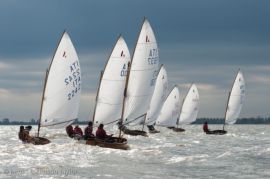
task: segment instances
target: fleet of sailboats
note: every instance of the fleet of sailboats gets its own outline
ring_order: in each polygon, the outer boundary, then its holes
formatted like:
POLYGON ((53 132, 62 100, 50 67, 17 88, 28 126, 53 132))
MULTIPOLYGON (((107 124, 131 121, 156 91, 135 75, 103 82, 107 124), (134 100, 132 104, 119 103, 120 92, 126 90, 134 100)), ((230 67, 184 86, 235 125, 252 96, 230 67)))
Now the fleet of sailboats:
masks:
MULTIPOLYGON (((181 104, 180 99, 180 94, 178 86, 174 86, 168 95, 168 79, 166 70, 164 65, 159 66, 159 50, 154 32, 148 20, 144 18, 134 51, 131 59, 128 47, 123 37, 119 36, 105 66, 103 71, 101 71, 99 85, 97 90, 95 107, 93 116, 91 120, 95 126, 100 124, 109 125, 117 125, 119 129, 119 137, 111 137, 110 141, 98 139, 94 137, 90 139, 80 139, 80 143, 118 149, 129 149, 128 141, 121 133, 132 135, 137 135, 148 136, 144 130, 144 126, 148 127, 150 133, 158 133, 154 126, 166 127, 178 132, 186 131, 178 126, 182 125, 189 124, 195 121, 197 117, 199 109, 199 94, 197 86, 193 83, 191 85, 181 104), (139 127, 142 125, 142 130, 133 130, 126 128, 131 124, 139 127)), ((81 88, 81 70, 77 54, 72 42, 66 30, 62 36, 49 67, 46 71, 40 111, 40 117, 38 125, 38 132, 34 140, 33 144, 42 145, 50 143, 50 140, 40 136, 41 127, 58 128, 63 128, 73 123, 78 116, 81 88)), ((231 90, 229 93, 225 113, 223 130, 216 130, 207 132, 207 134, 226 134, 225 128, 225 124, 231 124, 235 123, 240 114, 245 95, 245 81, 242 72, 239 70, 236 76, 231 90)))

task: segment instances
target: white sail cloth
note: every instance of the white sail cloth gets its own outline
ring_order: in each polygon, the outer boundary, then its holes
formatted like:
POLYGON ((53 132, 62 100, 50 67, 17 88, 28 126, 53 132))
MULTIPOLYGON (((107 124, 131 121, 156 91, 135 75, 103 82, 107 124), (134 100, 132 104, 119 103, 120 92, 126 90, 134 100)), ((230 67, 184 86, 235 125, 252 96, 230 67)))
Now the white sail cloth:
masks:
POLYGON ((189 124, 195 121, 196 120, 199 109, 199 95, 198 90, 195 84, 192 84, 184 100, 181 108, 179 120, 179 124, 189 124))
POLYGON ((74 121, 78 116, 81 88, 81 71, 78 57, 75 49, 69 36, 67 32, 64 32, 62 37, 57 48, 48 71, 47 81, 45 87, 43 105, 42 109, 40 125, 44 127, 62 127, 66 126, 74 121))
MULTIPOLYGON (((156 77, 157 77, 157 73, 159 64, 159 56, 157 44, 154 33, 151 27, 149 22, 145 19, 142 26, 135 49, 132 60, 131 65, 129 76, 127 91, 127 96, 125 102, 125 107, 123 120, 123 124, 130 122, 136 118, 146 113, 149 107, 152 95, 154 90, 156 77)), ((141 120, 137 120, 139 124, 143 118, 141 120)))
POLYGON ((160 113, 156 122, 157 127, 158 126, 171 127, 175 127, 177 119, 178 119, 180 111, 180 99, 179 90, 177 86, 175 86, 170 93, 167 98, 163 105, 160 113))
POLYGON ((125 41, 123 37, 119 37, 105 67, 102 78, 100 84, 99 91, 94 119, 96 125, 101 123, 108 124, 117 122, 121 117, 122 106, 123 102, 126 79, 128 67, 128 62, 130 62, 130 55, 129 50, 125 41))
POLYGON ((168 82, 167 73, 165 67, 162 65, 160 68, 156 82, 154 92, 151 100, 150 107, 147 113, 146 117, 145 124, 149 125, 153 125, 156 121, 158 117, 162 107, 165 101, 168 89, 168 82))
POLYGON ((230 93, 226 114, 225 113, 226 118, 225 119, 226 123, 231 124, 235 123, 240 114, 244 100, 245 96, 245 81, 242 72, 239 70, 235 79, 232 89, 230 93))

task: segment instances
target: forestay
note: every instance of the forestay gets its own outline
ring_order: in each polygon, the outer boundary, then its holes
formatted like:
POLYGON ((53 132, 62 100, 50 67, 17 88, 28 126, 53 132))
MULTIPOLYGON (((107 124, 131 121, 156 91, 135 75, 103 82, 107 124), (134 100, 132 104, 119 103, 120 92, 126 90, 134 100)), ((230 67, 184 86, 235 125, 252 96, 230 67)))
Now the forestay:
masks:
POLYGON ((199 108, 199 95, 198 90, 195 84, 192 84, 183 102, 180 113, 179 124, 189 124, 196 120, 199 108))
POLYGON ((226 123, 232 124, 235 123, 240 114, 241 109, 244 101, 245 93, 245 81, 242 72, 239 70, 235 79, 232 89, 230 93, 227 109, 225 116, 225 119, 226 123))
POLYGON ((154 90, 155 84, 159 63, 159 56, 157 44, 154 33, 147 19, 145 19, 143 23, 133 55, 129 77, 127 91, 127 96, 125 102, 125 107, 123 121, 124 124, 135 119, 136 118, 146 113, 149 107, 152 95, 154 90))
POLYGON ((167 73, 165 67, 162 65, 160 68, 156 82, 154 92, 151 100, 150 107, 147 113, 146 117, 145 124, 149 125, 153 125, 157 119, 163 105, 165 101, 168 89, 168 82, 167 73))
POLYGON ((78 58, 76 51, 68 34, 64 32, 62 37, 56 50, 50 66, 48 70, 47 82, 45 87, 43 103, 41 111, 41 120, 40 125, 50 127, 62 127, 66 126, 71 123, 78 117, 78 112, 80 99, 81 87, 81 73, 80 66, 78 58))
POLYGON ((174 127, 179 116, 180 110, 180 105, 179 90, 177 86, 175 86, 170 93, 163 105, 160 113, 158 118, 156 122, 156 125, 161 126, 170 127, 174 127))
POLYGON ((126 83, 126 78, 128 67, 128 62, 130 62, 130 54, 127 46, 125 41, 124 41, 123 37, 119 37, 105 67, 102 78, 100 83, 100 87, 97 101, 96 110, 94 118, 95 123, 97 124, 101 123, 105 124, 114 123, 118 121, 121 117, 122 103, 123 103, 125 83, 126 83))

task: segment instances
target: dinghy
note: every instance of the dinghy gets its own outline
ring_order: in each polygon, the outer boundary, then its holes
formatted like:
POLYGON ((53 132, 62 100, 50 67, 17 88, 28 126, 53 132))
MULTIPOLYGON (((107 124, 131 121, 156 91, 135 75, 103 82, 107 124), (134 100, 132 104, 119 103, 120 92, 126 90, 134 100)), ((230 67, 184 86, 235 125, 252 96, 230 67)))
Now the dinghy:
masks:
POLYGON ((170 128, 174 128, 176 124, 177 119, 179 118, 180 112, 180 99, 179 90, 177 86, 175 86, 171 91, 167 97, 163 105, 160 113, 157 119, 156 124, 158 126, 170 128))
POLYGON ((148 111, 143 125, 147 125, 148 129, 149 129, 149 133, 160 133, 154 127, 154 125, 159 114, 163 104, 165 101, 167 93, 168 87, 168 82, 167 73, 165 67, 162 65, 161 65, 156 82, 155 87, 155 88, 152 99, 151 100, 150 107, 148 111))
POLYGON ((133 130, 127 129, 126 125, 132 124, 133 125, 137 125, 142 124, 145 119, 147 110, 148 110, 155 87, 155 83, 159 66, 159 56, 157 44, 155 36, 150 24, 146 17, 143 22, 142 26, 136 45, 131 63, 130 69, 128 73, 126 90, 125 90, 123 110, 121 120, 119 124, 119 128, 126 134, 133 135, 138 135, 147 136, 146 132, 142 130, 133 130))
POLYGON ((226 107, 224 120, 223 129, 221 130, 215 130, 207 132, 205 133, 207 134, 211 134, 222 135, 227 133, 228 132, 224 129, 226 123, 230 124, 234 124, 239 116, 241 111, 242 106, 244 101, 245 93, 245 81, 242 72, 239 70, 236 76, 231 90, 229 93, 226 107))
POLYGON ((69 36, 67 32, 64 32, 56 50, 53 58, 49 67, 46 72, 43 93, 41 103, 40 115, 40 119, 38 125, 38 130, 37 137, 33 138, 35 139, 34 145, 43 145, 51 142, 47 139, 43 138, 39 136, 41 127, 56 128, 62 128, 72 123, 78 116, 79 105, 81 89, 81 73, 80 66, 77 54, 75 49, 69 36))
POLYGON ((198 90, 195 84, 192 84, 189 89, 187 94, 183 101, 182 106, 180 112, 180 116, 177 121, 176 123, 176 127, 172 128, 175 132, 181 132, 185 131, 184 129, 180 128, 179 129, 179 125, 189 124, 195 121, 196 120, 199 108, 199 95, 198 90))
MULTIPOLYGON (((120 36, 117 41, 112 51, 110 56, 104 69, 101 73, 100 81, 97 93, 95 107, 92 121, 94 125, 104 124, 105 125, 116 124, 120 120, 123 103, 123 97, 126 82, 126 78, 128 70, 128 64, 130 61, 130 56, 128 48, 122 36, 120 36)), ((96 145, 101 147, 119 149, 127 150, 129 147, 126 139, 121 136, 117 137, 113 137, 108 140, 101 140, 96 138, 92 138, 85 140, 81 138, 80 143, 91 145, 96 145)))

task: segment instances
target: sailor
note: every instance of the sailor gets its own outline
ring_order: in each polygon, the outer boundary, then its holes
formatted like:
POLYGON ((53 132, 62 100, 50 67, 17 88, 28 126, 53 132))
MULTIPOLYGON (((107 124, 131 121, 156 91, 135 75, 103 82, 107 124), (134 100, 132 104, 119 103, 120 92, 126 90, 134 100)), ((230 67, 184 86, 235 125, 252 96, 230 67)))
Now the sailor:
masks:
MULTIPOLYGON (((20 126, 20 130, 18 134, 20 140, 25 143, 29 143, 33 141, 33 136, 32 138, 29 134, 29 130, 28 132, 29 128, 27 125, 28 128, 24 128, 24 126, 20 126)), ((30 129, 31 131, 31 128, 30 129)))
POLYGON ((76 125, 74 129, 75 136, 76 135, 78 135, 82 137, 83 135, 82 129, 77 125, 76 125))
POLYGON ((208 127, 208 123, 206 121, 203 126, 203 131, 206 133, 210 132, 209 131, 208 127))
POLYGON ((75 134, 74 130, 73 129, 72 125, 68 125, 66 128, 66 133, 67 133, 69 137, 73 138, 75 134))
POLYGON ((94 136, 92 132, 93 130, 93 124, 91 120, 90 122, 89 120, 88 125, 85 129, 84 132, 85 133, 84 138, 87 139, 95 137, 94 136))
POLYGON ((103 128, 103 124, 100 124, 96 132, 96 137, 100 139, 104 139, 109 138, 113 135, 107 135, 105 130, 103 128))
POLYGON ((27 126, 26 125, 25 130, 29 135, 32 128, 32 126, 27 126))

